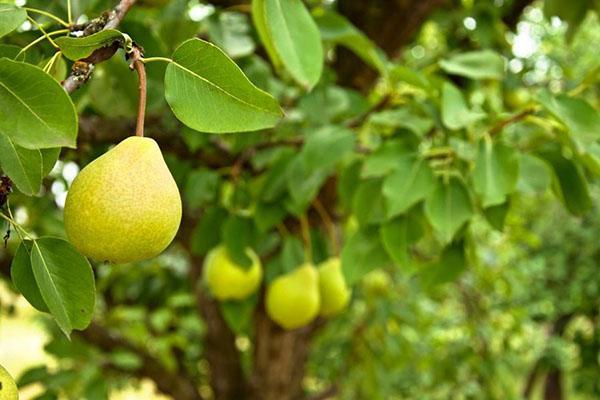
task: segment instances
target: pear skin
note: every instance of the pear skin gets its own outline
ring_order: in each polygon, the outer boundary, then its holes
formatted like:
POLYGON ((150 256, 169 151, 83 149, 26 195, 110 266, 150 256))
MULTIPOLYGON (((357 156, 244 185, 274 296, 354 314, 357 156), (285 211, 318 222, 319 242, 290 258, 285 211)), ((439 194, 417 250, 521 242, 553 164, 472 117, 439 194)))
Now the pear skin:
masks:
POLYGON ((341 262, 339 258, 331 258, 318 265, 319 279, 319 285, 321 300, 320 316, 330 317, 339 313, 345 309, 350 302, 351 292, 346 283, 341 267, 341 262))
POLYGON ((5 368, 0 365, 0 400, 18 400, 18 389, 15 381, 5 368))
POLYGON ((269 285, 266 295, 266 311, 270 318, 282 327, 286 329, 295 329, 307 325, 318 315, 320 304, 320 300, 318 280, 318 273, 313 265, 307 263, 284 275, 278 277, 269 285))
POLYGON ((65 229, 70 242, 83 254, 97 261, 108 261, 114 263, 126 263, 152 258, 161 253, 173 240, 180 224, 182 212, 181 198, 176 184, 164 160, 157 143, 152 138, 138 137, 129 137, 85 167, 74 180, 67 194, 64 212, 65 229))
POLYGON ((246 249, 246 253, 253 263, 249 268, 245 268, 233 262, 229 256, 226 247, 222 245, 211 250, 207 255, 205 259, 203 269, 204 279, 213 296, 219 300, 242 300, 248 297, 258 289, 262 278, 262 267, 259 259, 255 252, 249 248, 246 249))

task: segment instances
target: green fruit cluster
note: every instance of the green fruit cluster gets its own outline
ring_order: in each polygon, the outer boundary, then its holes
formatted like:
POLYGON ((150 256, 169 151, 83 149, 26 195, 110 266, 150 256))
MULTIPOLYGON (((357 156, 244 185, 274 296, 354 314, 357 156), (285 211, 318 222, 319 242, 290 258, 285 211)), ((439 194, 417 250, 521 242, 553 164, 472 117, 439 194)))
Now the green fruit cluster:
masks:
MULTIPOLYGON (((304 264, 292 271, 276 278, 268 285, 266 293, 266 311, 270 318, 285 329, 294 329, 307 325, 319 315, 326 317, 334 316, 346 308, 351 298, 351 291, 347 285, 343 275, 339 258, 331 258, 317 267, 309 263, 304 264)), ((205 259, 203 271, 204 281, 213 296, 220 301, 235 300, 243 300, 256 292, 260 285, 262 278, 262 268, 259 258, 251 248, 246 249, 246 253, 252 262, 250 267, 245 268, 235 263, 229 255, 225 246, 221 245, 209 251, 205 259)))
POLYGON ((18 400, 18 389, 15 381, 5 368, 0 365, 0 400, 18 400))

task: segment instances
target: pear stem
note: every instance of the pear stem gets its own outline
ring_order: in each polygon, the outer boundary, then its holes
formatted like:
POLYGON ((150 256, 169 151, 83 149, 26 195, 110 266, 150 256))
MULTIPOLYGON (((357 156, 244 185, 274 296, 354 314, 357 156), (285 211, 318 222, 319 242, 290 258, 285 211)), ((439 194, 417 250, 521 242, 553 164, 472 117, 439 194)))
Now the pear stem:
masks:
POLYGON ((145 67, 142 58, 141 50, 138 47, 134 46, 131 53, 132 59, 132 66, 137 72, 139 79, 139 96, 138 111, 135 136, 144 137, 144 127, 147 93, 147 83, 145 67))
POLYGON ((302 238, 304 242, 305 258, 306 262, 312 263, 312 246, 310 233, 310 229, 307 217, 304 213, 299 219, 301 227, 302 238))

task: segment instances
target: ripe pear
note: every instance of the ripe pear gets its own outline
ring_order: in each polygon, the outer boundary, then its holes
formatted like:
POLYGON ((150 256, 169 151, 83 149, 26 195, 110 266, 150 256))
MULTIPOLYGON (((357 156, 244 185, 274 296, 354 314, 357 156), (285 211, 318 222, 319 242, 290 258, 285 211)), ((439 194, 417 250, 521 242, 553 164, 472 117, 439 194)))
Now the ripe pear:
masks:
POLYGON ((262 267, 259 259, 256 253, 250 248, 246 248, 246 253, 253 263, 249 268, 245 268, 235 263, 229 256, 226 247, 222 245, 211 250, 208 254, 205 259, 203 270, 204 278, 213 296, 219 300, 243 300, 256 291, 262 279, 262 267))
POLYGON ((391 278, 384 270, 380 269, 375 269, 366 274, 363 278, 362 285, 365 290, 366 294, 372 296, 379 296, 388 294, 391 288, 392 284, 391 278))
POLYGON ((64 212, 65 229, 70 242, 83 254, 95 260, 117 263, 135 262, 154 257, 162 252, 172 241, 180 224, 182 212, 181 198, 176 184, 164 160, 158 145, 153 139, 142 137, 129 137, 85 167, 74 180, 68 192, 64 212))
POLYGON ((320 300, 318 280, 318 273, 316 269, 312 264, 307 263, 284 275, 277 277, 268 287, 266 295, 266 310, 269 317, 285 329, 294 329, 308 324, 318 315, 320 304, 320 300))
POLYGON ((18 390, 15 381, 5 368, 0 365, 0 400, 18 400, 18 390))
POLYGON ((319 286, 321 301, 320 315, 327 317, 337 314, 347 307, 351 297, 351 291, 347 285, 341 267, 341 260, 337 258, 331 258, 322 263, 318 266, 319 278, 319 286))

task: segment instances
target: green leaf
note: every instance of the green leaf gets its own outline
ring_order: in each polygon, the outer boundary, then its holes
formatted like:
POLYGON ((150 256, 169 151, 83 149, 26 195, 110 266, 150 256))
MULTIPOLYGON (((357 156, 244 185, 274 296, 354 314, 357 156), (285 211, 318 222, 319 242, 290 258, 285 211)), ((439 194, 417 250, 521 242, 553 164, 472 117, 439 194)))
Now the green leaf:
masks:
POLYGON ((57 81, 37 67, 29 64, 18 62, 3 58, 0 62, 0 110, 11 118, 0 118, 0 132, 11 138, 13 142, 23 147, 30 149, 57 147, 76 148, 77 124, 77 116, 73 102, 57 81))
POLYGON ((399 166, 398 160, 406 157, 413 152, 413 151, 405 141, 401 140, 388 140, 371 154, 367 157, 360 175, 363 177, 377 177, 384 176, 388 174, 399 166))
POLYGON ((435 178, 433 172, 426 159, 420 158, 415 154, 401 156, 396 160, 397 164, 397 168, 386 178, 383 184, 382 191, 386 201, 387 209, 387 217, 393 217, 403 213, 418 202, 424 199, 435 187, 435 178))
POLYGON ((462 180, 456 177, 450 177, 447 182, 443 180, 438 180, 435 190, 425 199, 425 214, 436 231, 438 232, 443 243, 450 242, 458 230, 471 218, 473 211, 470 196, 462 180))
POLYGON ((379 267, 384 267, 390 264, 391 262, 380 240, 380 236, 377 227, 372 227, 357 232, 345 242, 341 256, 342 267, 344 275, 349 285, 352 285, 360 280, 362 276, 370 271, 379 267))
POLYGON ((248 17, 244 14, 237 12, 225 12, 214 13, 208 20, 209 24, 208 29, 211 41, 220 47, 232 58, 237 58, 251 55, 255 49, 255 44, 250 34, 250 27, 248 23, 248 17))
POLYGON ((257 296, 252 296, 242 301, 228 301, 220 303, 220 309, 224 319, 233 332, 237 334, 249 333, 251 326, 257 301, 257 296))
POLYGON ((19 54, 20 56, 20 60, 18 61, 23 61, 25 57, 25 53, 20 53, 21 49, 21 47, 15 45, 1 44, 0 45, 0 58, 1 58, 5 57, 11 59, 15 59, 19 54))
POLYGON ((449 282, 455 281, 466 268, 467 264, 465 254, 464 243, 462 242, 454 243, 444 249, 438 261, 431 264, 421 272, 421 279, 424 286, 430 288, 433 286, 449 282))
POLYGON ((51 172, 55 165, 59 157, 62 148, 49 148, 47 149, 42 149, 40 150, 42 158, 42 177, 47 176, 51 172))
POLYGON ((411 131, 420 137, 423 137, 432 127, 434 123, 432 119, 420 116, 412 109, 408 107, 404 107, 402 108, 387 110, 372 114, 369 120, 370 123, 391 128, 405 128, 411 131))
POLYGON ((499 231, 503 231, 506 217, 510 208, 510 201, 507 201, 502 204, 497 205, 489 207, 483 210, 485 216, 487 220, 493 228, 499 231))
POLYGON ((385 221, 386 215, 384 200, 381 189, 382 185, 381 179, 370 179, 360 183, 354 195, 352 206, 353 212, 360 225, 376 224, 385 221))
POLYGON ((27 18, 27 14, 25 10, 14 5, 10 4, 6 4, 2 3, 0 6, 0 37, 4 36, 19 27, 27 18))
POLYGON ((273 127, 283 113, 274 98, 251 83, 238 66, 217 47, 200 39, 190 39, 179 46, 173 54, 173 62, 169 63, 165 75, 165 93, 166 99, 177 118, 191 128, 199 131, 215 133, 250 131, 273 127))
POLYGON ((185 204, 189 210, 195 210, 212 201, 216 198, 219 180, 219 175, 213 171, 205 168, 201 168, 194 171, 189 174, 185 183, 184 194, 185 204))
POLYGON ((253 13, 258 32, 273 62, 276 66, 281 63, 295 80, 305 88, 310 89, 319 81, 323 67, 323 52, 319 29, 301 0, 253 0, 253 13))
POLYGON ((243 267, 249 267, 253 264, 251 258, 247 255, 246 250, 247 247, 252 247, 252 240, 255 234, 255 231, 252 219, 240 217, 232 214, 225 223, 223 227, 223 240, 230 258, 233 261, 237 264, 243 267))
POLYGON ((478 146, 478 150, 475 168, 473 172, 473 181, 475 190, 481 198, 483 207, 487 207, 495 205, 501 204, 506 200, 506 196, 514 191, 519 174, 519 159, 514 149, 501 143, 495 143, 488 139, 481 139, 478 146))
POLYGON ((541 104, 560 121, 567 127, 578 147, 579 151, 585 152, 587 147, 600 139, 600 112, 584 100, 576 98, 569 97, 563 94, 554 96, 548 91, 544 89, 538 97, 541 104))
POLYGON ((311 134, 306 140, 306 142, 301 152, 306 170, 310 172, 320 169, 330 170, 347 155, 353 152, 355 145, 355 133, 348 129, 337 126, 326 126, 311 134))
POLYGON ((519 162, 519 176, 517 184, 518 190, 525 193, 532 194, 543 193, 549 188, 552 181, 552 172, 548 164, 539 158, 529 154, 521 154, 519 162))
POLYGON ((48 308, 40 292, 33 273, 30 255, 32 245, 32 241, 23 241, 19 246, 13 258, 11 266, 11 277, 15 286, 33 307, 42 312, 49 312, 48 308))
POLYGON ((386 67, 388 60, 384 52, 377 47, 371 40, 344 17, 339 14, 332 11, 318 10, 315 20, 320 30, 322 39, 331 42, 344 46, 352 51, 366 63, 377 70, 383 75, 386 71, 386 67))
POLYGON ((31 261, 34 277, 42 297, 50 312, 54 317, 62 331, 68 336, 73 329, 81 330, 86 328, 91 321, 94 309, 95 297, 94 278, 91 267, 87 259, 77 252, 71 244, 61 239, 45 237, 38 239, 33 242, 31 253, 31 261))
POLYGON ((497 53, 490 50, 482 50, 458 54, 440 61, 440 67, 446 72, 450 74, 462 76, 473 79, 502 79, 504 76, 504 59, 497 53))
POLYGON ((412 271, 409 250, 409 246, 420 238, 424 232, 420 222, 412 213, 407 215, 399 217, 381 226, 380 233, 382 242, 387 252, 394 262, 403 270, 408 271, 412 271))
POLYGON ((472 123, 481 119, 485 114, 479 112, 471 111, 468 106, 460 90, 453 85, 447 82, 444 82, 442 90, 442 102, 441 106, 442 118, 443 123, 449 128, 455 130, 466 127, 472 123))
POLYGON ((39 192, 42 180, 42 157, 39 150, 30 150, 14 144, 10 138, 0 133, 0 165, 2 169, 11 179, 22 193, 29 196, 35 195, 39 192))
POLYGON ((301 214, 311 201, 317 194, 321 186, 325 181, 330 172, 323 169, 318 169, 311 172, 304 162, 304 157, 299 153, 290 164, 287 171, 287 187, 290 194, 292 202, 291 207, 291 211, 296 214, 301 214))
POLYGON ((542 151, 539 155, 547 161, 551 165, 554 172, 553 188, 558 197, 562 200, 565 205, 570 212, 575 215, 581 215, 592 207, 592 201, 590 195, 587 181, 581 167, 572 160, 568 159, 563 156, 559 147, 555 147, 542 151))
POLYGON ((221 240, 220 230, 214 228, 221 226, 225 221, 227 217, 227 212, 221 208, 217 207, 208 207, 201 216, 199 221, 194 230, 190 241, 191 253, 198 256, 203 256, 211 249, 219 244, 221 240))
POLYGON ((116 41, 124 40, 123 34, 117 30, 107 29, 88 36, 80 37, 81 38, 64 36, 56 38, 55 41, 64 56, 69 59, 74 61, 85 58, 91 55, 95 50, 112 45, 116 41))

